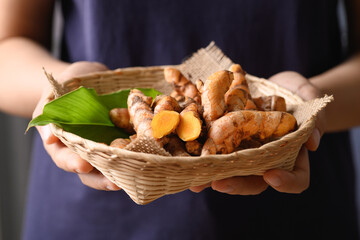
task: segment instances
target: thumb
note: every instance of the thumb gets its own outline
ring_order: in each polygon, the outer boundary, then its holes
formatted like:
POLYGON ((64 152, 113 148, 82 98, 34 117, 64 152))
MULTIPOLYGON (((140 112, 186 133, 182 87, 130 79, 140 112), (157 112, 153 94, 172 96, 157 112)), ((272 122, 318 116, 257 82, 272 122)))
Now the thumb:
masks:
POLYGON ((42 139, 45 144, 52 144, 60 140, 52 133, 52 132, 49 125, 45 125, 47 126, 41 126, 37 127, 37 129, 42 139))
POLYGON ((308 152, 306 148, 302 147, 297 158, 293 171, 288 171, 279 169, 275 169, 269 170, 264 173, 263 177, 266 182, 275 189, 280 192, 293 193, 301 193, 309 187, 310 181, 310 168, 309 163, 308 152))

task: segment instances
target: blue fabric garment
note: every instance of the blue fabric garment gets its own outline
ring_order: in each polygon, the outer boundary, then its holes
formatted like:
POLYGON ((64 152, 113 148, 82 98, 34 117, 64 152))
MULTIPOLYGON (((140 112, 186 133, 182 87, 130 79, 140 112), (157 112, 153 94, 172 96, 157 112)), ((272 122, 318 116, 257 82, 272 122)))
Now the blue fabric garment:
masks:
MULTIPOLYGON (((232 196, 216 192, 209 189, 197 194, 188 191, 163 197, 145 206, 136 205, 123 191, 107 192, 94 190, 82 185, 76 174, 69 173, 57 168, 45 151, 37 134, 35 139, 24 238, 28 240, 57 239, 137 239, 274 239, 358 239, 354 187, 354 176, 347 132, 345 132, 325 135, 317 152, 310 154, 311 166, 311 187, 302 194, 283 194, 270 189, 257 196, 232 196)), ((240 63, 247 72, 266 78, 282 70, 295 70, 308 77, 318 74, 341 62, 341 47, 336 12, 336 0, 278 0, 274 1, 260 0, 196 0, 169 1, 163 0, 141 1, 120 0, 62 0, 65 22, 63 45, 63 59, 72 62, 85 60, 104 62, 109 68, 177 64, 196 50, 207 45, 212 40, 235 62, 240 63)))

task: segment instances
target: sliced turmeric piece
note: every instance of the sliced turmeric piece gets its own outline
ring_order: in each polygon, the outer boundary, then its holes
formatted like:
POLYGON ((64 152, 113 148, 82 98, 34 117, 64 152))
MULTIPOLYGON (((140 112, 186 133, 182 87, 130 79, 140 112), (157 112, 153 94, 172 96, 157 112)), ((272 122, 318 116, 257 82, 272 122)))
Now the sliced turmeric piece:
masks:
POLYGON ((250 111, 244 110, 242 111, 237 111, 228 113, 222 117, 213 122, 208 133, 208 138, 203 147, 202 151, 202 155, 215 154, 219 153, 224 154, 233 152, 240 144, 243 139, 247 139, 255 137, 261 141, 264 141, 268 139, 275 139, 281 137, 295 129, 297 124, 294 116, 285 112, 271 111, 267 112, 261 111, 250 111))
POLYGON ((174 111, 164 110, 155 115, 153 119, 152 118, 151 126, 153 133, 153 137, 157 138, 161 138, 175 131, 178 126, 180 121, 180 117, 178 112, 174 111))
POLYGON ((200 136, 202 129, 202 121, 200 117, 199 109, 200 107, 198 104, 194 103, 190 103, 180 114, 180 121, 179 125, 176 130, 177 133, 180 138, 184 141, 191 141, 196 139, 200 136))
POLYGON ((154 110, 155 115, 151 123, 151 125, 153 132, 153 137, 157 138, 161 138, 174 132, 180 121, 180 117, 178 111, 182 110, 181 109, 177 101, 173 97, 162 95, 164 96, 159 96, 155 98, 155 100, 153 104, 154 110))
POLYGON ((199 121, 199 118, 195 117, 193 112, 188 112, 181 115, 180 116, 180 123, 177 129, 177 133, 180 138, 184 141, 191 141, 196 139, 200 136, 201 130, 201 121, 199 121))

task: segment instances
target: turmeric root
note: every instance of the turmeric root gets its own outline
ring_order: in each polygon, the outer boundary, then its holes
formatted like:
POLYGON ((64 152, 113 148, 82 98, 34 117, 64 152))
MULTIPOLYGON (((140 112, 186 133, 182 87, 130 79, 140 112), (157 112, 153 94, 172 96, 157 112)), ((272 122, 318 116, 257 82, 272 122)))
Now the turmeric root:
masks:
POLYGON ((184 110, 180 113, 180 121, 179 125, 176 130, 177 133, 180 138, 184 141, 191 141, 196 139, 200 136, 202 129, 202 121, 200 115, 200 106, 197 104, 193 102, 186 106, 184 110))
POLYGON ((179 113, 178 113, 181 109, 177 101, 173 97, 169 96, 158 96, 154 102, 154 111, 155 115, 151 123, 151 125, 153 132, 153 136, 156 138, 161 138, 175 131, 180 121, 180 117, 179 113))
POLYGON ((196 156, 200 156, 201 154, 202 147, 203 145, 197 140, 192 140, 194 141, 189 141, 185 143, 185 147, 187 152, 192 155, 196 156))
POLYGON ((292 131, 296 128, 296 119, 291 114, 284 112, 276 112, 250 111, 245 110, 241 111, 237 111, 228 113, 217 120, 213 122, 208 134, 208 138, 203 147, 202 151, 202 155, 215 154, 220 153, 224 154, 233 152, 240 144, 243 139, 247 139, 253 137, 262 141, 269 139, 276 139, 292 131))
POLYGON ((180 112, 181 110, 181 109, 177 100, 171 96, 162 95, 156 97, 152 105, 154 109, 154 113, 155 115, 160 112, 165 110, 172 111, 180 112))
POLYGON ((132 89, 129 94, 127 102, 128 106, 129 116, 130 114, 130 120, 132 123, 137 134, 138 135, 142 135, 150 137, 153 137, 153 134, 151 126, 151 122, 154 115, 150 106, 152 102, 152 98, 144 95, 141 91, 136 89, 132 89))
POLYGON ((201 96, 203 109, 203 116, 207 126, 209 129, 211 122, 217 119, 223 115, 226 109, 225 98, 225 94, 228 90, 232 82, 234 77, 232 72, 226 71, 218 71, 211 75, 205 83, 203 89, 201 96))
POLYGON ((230 71, 234 73, 240 73, 244 75, 246 74, 244 70, 243 69, 240 64, 234 64, 230 66, 229 71, 230 71))
POLYGON ((193 83, 189 80, 178 70, 174 68, 168 67, 164 69, 164 74, 165 80, 173 86, 175 91, 180 95, 182 96, 189 97, 193 99, 199 103, 201 103, 201 97, 194 83, 193 83))
POLYGON ((175 135, 169 137, 169 142, 164 146, 165 150, 166 150, 173 156, 190 156, 190 155, 185 149, 184 143, 175 135))
POLYGON ((124 148, 131 142, 130 139, 116 138, 118 139, 113 140, 110 145, 112 147, 120 148, 122 149, 124 148))
POLYGON ((238 72, 234 72, 233 75, 234 75, 234 79, 229 89, 225 94, 225 102, 227 106, 227 110, 230 111, 244 110, 250 94, 246 83, 245 77, 242 73, 238 72))
POLYGON ((231 85, 227 93, 226 92, 225 100, 228 107, 228 111, 247 110, 255 110, 257 109, 255 104, 252 99, 247 82, 245 78, 245 72, 239 64, 234 64, 230 67, 230 71, 233 72, 234 76, 234 80, 231 85))
POLYGON ((180 121, 180 117, 178 112, 174 111, 171 111, 165 110, 160 112, 155 115, 151 122, 151 126, 153 133, 153 137, 157 138, 161 138, 175 131, 178 126, 180 121))
POLYGON ((185 101, 185 96, 181 95, 176 91, 175 90, 170 94, 171 98, 172 96, 176 101, 181 102, 185 101))
POLYGON ((267 96, 256 98, 253 99, 258 109, 258 110, 265 111, 281 111, 286 112, 286 103, 284 98, 279 96, 273 95, 271 96, 267 96))
POLYGON ((129 112, 127 108, 115 108, 110 110, 109 115, 111 120, 114 124, 116 126, 122 129, 126 132, 130 134, 132 134, 135 132, 130 122, 130 117, 129 112))
POLYGON ((248 97, 248 99, 245 106, 245 110, 257 110, 256 104, 254 102, 252 98, 248 97))
POLYGON ((198 90, 200 94, 202 94, 204 90, 204 84, 202 80, 198 79, 197 81, 196 79, 196 87, 198 90))

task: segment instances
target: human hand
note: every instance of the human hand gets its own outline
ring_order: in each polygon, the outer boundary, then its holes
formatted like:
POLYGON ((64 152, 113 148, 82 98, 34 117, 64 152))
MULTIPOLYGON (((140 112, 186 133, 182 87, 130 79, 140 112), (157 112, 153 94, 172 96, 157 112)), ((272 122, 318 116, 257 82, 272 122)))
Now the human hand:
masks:
MULTIPOLYGON (((280 192, 293 193, 300 193, 308 188, 310 181, 310 171, 308 153, 307 149, 313 151, 314 151, 319 147, 320 140, 325 128, 325 120, 324 113, 323 111, 319 113, 315 128, 307 141, 301 149, 295 163, 293 171, 287 171, 279 169, 274 169, 266 171, 263 176, 254 176, 236 177, 215 181, 211 183, 200 186, 190 188, 191 191, 195 192, 199 192, 206 188, 211 186, 213 190, 234 195, 250 195, 259 194, 265 190, 269 185, 280 192)), ((269 80, 295 93, 306 101, 320 96, 320 91, 313 86, 308 80, 301 75, 295 72, 282 72, 271 77, 269 80)))
MULTIPOLYGON (((57 137, 53 135, 48 125, 44 126, 38 126, 36 127, 43 141, 44 147, 57 166, 62 169, 69 172, 77 173, 83 184, 95 189, 102 190, 119 190, 120 188, 109 180, 89 163, 64 145, 57 137)), ((98 71, 104 71, 109 69, 100 63, 88 62, 77 62, 68 66, 59 76, 55 76, 56 80, 60 82, 63 82, 71 78, 93 72, 98 71)), ((51 91, 50 85, 44 90, 40 100, 34 110, 33 117, 39 116, 42 112, 47 99, 51 91)))

